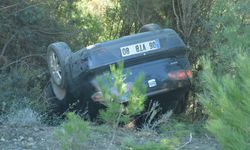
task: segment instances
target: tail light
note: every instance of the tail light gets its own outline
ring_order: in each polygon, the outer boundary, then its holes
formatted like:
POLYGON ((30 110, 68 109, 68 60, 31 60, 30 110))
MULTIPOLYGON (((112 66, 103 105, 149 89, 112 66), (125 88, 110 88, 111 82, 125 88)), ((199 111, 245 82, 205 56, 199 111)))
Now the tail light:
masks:
POLYGON ((192 78, 192 74, 190 70, 186 70, 186 75, 190 78, 192 78))
POLYGON ((170 79, 175 80, 183 80, 187 78, 192 78, 192 74, 190 70, 179 70, 177 71, 176 71, 168 73, 169 80, 170 79))

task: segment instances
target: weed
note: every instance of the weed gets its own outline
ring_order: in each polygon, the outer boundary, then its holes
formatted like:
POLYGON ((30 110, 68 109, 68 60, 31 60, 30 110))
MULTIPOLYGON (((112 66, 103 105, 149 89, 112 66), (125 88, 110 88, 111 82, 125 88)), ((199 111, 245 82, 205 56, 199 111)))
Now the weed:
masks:
POLYGON ((129 138, 130 139, 125 139, 123 142, 122 149, 127 150, 173 150, 178 143, 179 145, 178 139, 162 139, 158 142, 156 142, 148 141, 143 143, 137 144, 139 143, 135 143, 133 139, 129 138))
POLYGON ((41 123, 40 116, 38 113, 33 110, 29 108, 23 108, 23 109, 11 111, 13 112, 11 114, 10 112, 7 116, 7 122, 8 124, 23 125, 30 125, 39 124, 41 123))

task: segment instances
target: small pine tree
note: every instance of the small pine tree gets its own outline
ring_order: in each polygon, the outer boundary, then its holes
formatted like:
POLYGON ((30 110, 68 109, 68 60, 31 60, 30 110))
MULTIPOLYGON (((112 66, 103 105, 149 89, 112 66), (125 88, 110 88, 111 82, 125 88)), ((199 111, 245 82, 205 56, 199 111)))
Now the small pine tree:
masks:
POLYGON ((76 115, 73 113, 68 113, 67 115, 67 119, 69 119, 60 126, 62 127, 57 128, 55 131, 55 135, 56 139, 58 139, 61 146, 63 150, 70 150, 68 149, 75 150, 79 150, 83 149, 84 143, 88 138, 88 136, 90 132, 90 128, 88 124, 88 123, 81 119, 81 117, 76 115))
POLYGON ((244 54, 238 56, 235 63, 235 74, 227 74, 222 76, 214 75, 213 71, 213 67, 211 66, 211 62, 207 60, 203 60, 204 64, 204 71, 202 77, 203 82, 204 80, 204 93, 200 95, 200 99, 202 103, 207 111, 209 118, 207 128, 217 139, 224 149, 229 150, 248 150, 250 146, 250 116, 249 118, 250 110, 250 60, 248 55, 244 54))
POLYGON ((200 95, 200 99, 206 110, 209 116, 207 127, 210 132, 215 136, 224 149, 229 150, 247 150, 250 146, 250 119, 249 115, 250 111, 250 61, 249 56, 250 40, 249 31, 250 31, 248 18, 250 11, 246 6, 250 4, 249 0, 230 1, 224 0, 214 1, 210 13, 210 22, 212 26, 211 45, 214 53, 210 56, 211 60, 203 59, 204 71, 201 77, 201 81, 204 81, 203 86, 204 87, 203 94, 200 95))
POLYGON ((127 123, 131 117, 138 114, 143 111, 144 107, 144 101, 146 97, 146 87, 144 84, 144 79, 143 75, 139 76, 132 85, 128 85, 130 84, 124 82, 127 76, 127 74, 126 73, 124 77, 123 71, 124 65, 122 62, 118 64, 118 67, 115 67, 115 65, 110 65, 111 75, 107 73, 104 80, 100 78, 98 80, 102 94, 103 94, 104 99, 102 103, 107 107, 105 110, 101 110, 100 113, 100 118, 105 121, 105 122, 114 125, 112 126, 116 126, 120 123, 127 123), (128 101, 128 105, 124 105, 123 101, 127 99, 128 101), (130 88, 129 90, 127 89, 130 88))

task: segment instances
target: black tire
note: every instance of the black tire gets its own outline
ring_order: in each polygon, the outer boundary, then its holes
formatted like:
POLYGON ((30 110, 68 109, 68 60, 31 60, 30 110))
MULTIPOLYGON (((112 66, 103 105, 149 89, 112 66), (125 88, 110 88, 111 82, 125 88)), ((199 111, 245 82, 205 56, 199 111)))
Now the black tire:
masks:
POLYGON ((47 57, 48 65, 52 80, 58 87, 62 88, 66 88, 67 80, 67 76, 66 78, 67 69, 66 71, 65 66, 66 58, 72 53, 70 48, 66 43, 62 42, 55 42, 57 43, 53 43, 48 46, 47 55, 47 57))
POLYGON ((161 30, 162 28, 157 24, 151 23, 153 24, 148 24, 144 25, 140 28, 139 33, 151 31, 161 30))
POLYGON ((178 98, 178 101, 174 110, 175 115, 176 114, 179 114, 185 112, 187 107, 188 96, 188 92, 182 95, 178 98))
POLYGON ((64 105, 66 108, 70 103, 74 102, 72 100, 73 98, 70 93, 68 89, 67 82, 67 73, 66 64, 68 56, 70 56, 72 52, 71 51, 71 50, 67 44, 63 42, 57 42, 50 45, 49 45, 47 53, 48 66, 50 71, 51 77, 51 85, 53 92, 57 99, 61 101, 64 105))

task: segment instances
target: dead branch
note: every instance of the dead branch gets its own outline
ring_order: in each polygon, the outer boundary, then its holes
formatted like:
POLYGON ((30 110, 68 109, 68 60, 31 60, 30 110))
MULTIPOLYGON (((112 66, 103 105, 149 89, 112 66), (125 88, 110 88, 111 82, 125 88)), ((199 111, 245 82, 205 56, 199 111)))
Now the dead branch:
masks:
POLYGON ((12 40, 14 39, 15 35, 14 33, 10 38, 4 45, 1 52, 0 57, 0 65, 1 69, 4 65, 5 67, 5 63, 6 65, 8 61, 7 57, 4 56, 5 50, 6 52, 7 47, 12 40))
POLYGON ((33 54, 29 55, 22 57, 21 58, 6 65, 1 67, 0 70, 4 70, 4 69, 9 67, 14 64, 21 62, 26 59, 28 58, 35 57, 40 57, 44 59, 45 54, 33 54))
POLYGON ((144 25, 145 24, 144 20, 144 16, 142 16, 143 14, 143 12, 141 16, 139 10, 140 10, 139 5, 137 2, 134 6, 133 4, 135 12, 138 20, 139 20, 140 24, 144 25))
POLYGON ((190 133, 189 137, 189 141, 188 141, 181 146, 176 149, 177 150, 179 150, 183 148, 187 145, 191 143, 192 141, 192 133, 190 133))
POLYGON ((40 2, 42 3, 37 3, 26 7, 15 12, 15 14, 19 13, 27 9, 41 5, 46 4, 45 2, 40 2))
POLYGON ((190 0, 172 0, 172 4, 174 15, 176 19, 176 21, 177 31, 181 33, 187 43, 188 46, 189 44, 189 39, 194 29, 199 16, 200 14, 201 16, 204 7, 207 6, 207 2, 206 1, 190 0), (177 2, 177 6, 176 4, 177 2))
POLYGON ((178 15, 177 16, 176 8, 174 0, 172 0, 172 5, 174 14, 176 18, 177 29, 183 36, 184 34, 182 30, 181 31, 180 23, 180 19, 178 15))
POLYGON ((153 123, 151 129, 156 129, 154 128, 159 127, 160 124, 167 123, 168 120, 169 122, 169 119, 173 113, 173 111, 171 110, 161 116, 161 118, 153 123))
POLYGON ((5 52, 7 47, 12 40, 14 39, 15 35, 14 33, 5 44, 3 48, 2 47, 2 51, 0 55, 1 56, 3 56, 5 52))
POLYGON ((1 11, 14 7, 18 5, 20 3, 17 3, 12 5, 6 6, 2 6, 2 8, 0 8, 0 12, 1 11))
POLYGON ((40 30, 31 30, 34 32, 38 32, 42 34, 49 35, 72 35, 80 32, 81 31, 75 32, 54 32, 50 31, 52 32, 40 30))

